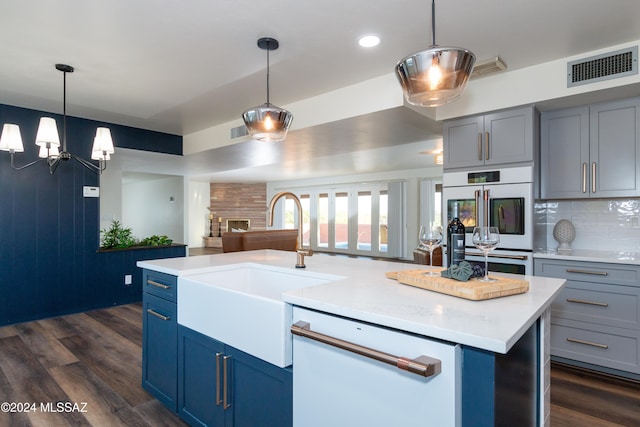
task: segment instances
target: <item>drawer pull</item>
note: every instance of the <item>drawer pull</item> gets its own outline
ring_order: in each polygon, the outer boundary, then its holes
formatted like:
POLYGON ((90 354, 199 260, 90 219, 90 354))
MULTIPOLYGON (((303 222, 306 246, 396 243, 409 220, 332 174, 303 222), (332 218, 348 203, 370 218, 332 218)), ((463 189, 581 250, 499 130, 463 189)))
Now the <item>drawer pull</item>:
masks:
POLYGON ((165 285, 155 281, 148 279, 147 282, 150 285, 163 289, 170 289, 171 287, 172 286, 165 285))
POLYGON ((152 315, 165 321, 171 320, 170 319, 170 317, 163 315, 157 312, 152 309, 147 309, 147 313, 151 314, 152 315))
POLYGON ((231 356, 223 356, 223 409, 226 410, 231 407, 231 403, 229 401, 229 379, 228 381, 229 373, 228 362, 231 356))
POLYGON ((222 404, 223 400, 221 399, 220 382, 220 359, 222 355, 223 354, 219 352, 217 353, 216 354, 215 360, 216 370, 216 406, 220 406, 222 404))
POLYGON ((607 303, 598 302, 592 301, 575 299, 571 298, 567 298, 566 301, 572 303, 576 303, 589 305, 593 305, 603 307, 608 307, 609 304, 607 303))
POLYGON ((609 272, 595 271, 586 270, 572 269, 566 269, 566 272, 571 273, 585 274, 603 276, 607 276, 609 272))
POLYGON ((571 338, 567 338, 566 340, 570 342, 591 346, 603 349, 608 349, 608 345, 601 344, 583 340, 571 338))
POLYGON ((297 321, 291 328, 291 333, 306 338, 313 340, 351 352, 391 365, 403 370, 425 377, 431 377, 441 373, 441 361, 437 359, 422 355, 414 359, 409 359, 405 357, 398 357, 373 349, 316 332, 311 331, 309 322, 297 321))

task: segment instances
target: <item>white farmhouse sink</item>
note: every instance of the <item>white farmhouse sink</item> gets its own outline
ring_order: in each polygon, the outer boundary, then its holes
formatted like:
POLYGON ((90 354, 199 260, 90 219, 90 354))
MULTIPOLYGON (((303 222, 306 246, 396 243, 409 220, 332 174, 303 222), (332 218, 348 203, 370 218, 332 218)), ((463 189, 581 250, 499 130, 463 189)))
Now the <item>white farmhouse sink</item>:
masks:
POLYGON ((282 268, 252 263, 243 263, 224 266, 206 273, 178 277, 178 323, 280 367, 290 366, 292 362, 292 338, 289 330, 292 318, 292 309, 290 305, 282 301, 281 295, 284 291, 322 284, 341 279, 342 277, 286 268, 282 268))

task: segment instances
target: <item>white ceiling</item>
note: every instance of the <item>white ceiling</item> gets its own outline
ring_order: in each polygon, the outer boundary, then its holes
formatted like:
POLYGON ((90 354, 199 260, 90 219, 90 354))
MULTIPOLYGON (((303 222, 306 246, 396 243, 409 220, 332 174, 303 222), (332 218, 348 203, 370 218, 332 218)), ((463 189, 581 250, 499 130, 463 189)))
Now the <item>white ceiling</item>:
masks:
MULTIPOLYGON (((266 54, 256 46, 256 39, 267 35, 279 39, 281 48, 271 53, 271 102, 281 106, 389 73, 400 58, 430 45, 431 2, 427 0, 322 0, 310 3, 304 1, 120 0, 98 1, 74 0, 5 1, 0 16, 0 59, 0 103, 62 113, 62 77, 53 64, 66 63, 77 68, 67 79, 67 114, 76 116, 183 135, 238 119, 244 110, 266 101, 266 54), (366 50, 357 45, 359 35, 375 33, 383 40, 377 48, 366 50)), ((636 0, 439 0, 436 4, 436 35, 438 44, 466 47, 480 59, 499 55, 512 70, 640 39, 640 2, 636 0)), ((364 118, 364 122, 346 121, 289 134, 288 140, 268 152, 251 141, 168 162, 174 172, 222 180, 275 180, 419 166, 415 152, 435 149, 439 126, 404 108, 384 116, 364 118)), ((150 155, 151 163, 133 157, 130 161, 144 171, 163 161, 150 155)))

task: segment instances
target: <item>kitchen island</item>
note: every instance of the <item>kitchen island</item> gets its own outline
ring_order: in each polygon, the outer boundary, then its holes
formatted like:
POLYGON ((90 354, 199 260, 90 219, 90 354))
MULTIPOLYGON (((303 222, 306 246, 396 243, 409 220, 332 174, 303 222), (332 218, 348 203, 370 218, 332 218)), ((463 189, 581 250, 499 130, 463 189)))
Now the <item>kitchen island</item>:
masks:
MULTIPOLYGON (((282 300, 296 308, 376 327, 429 341, 453 346, 457 365, 454 370, 454 410, 449 419, 449 424, 494 424, 510 416, 505 413, 526 408, 535 425, 548 422, 548 399, 549 373, 548 338, 549 306, 562 287, 565 280, 524 276, 530 286, 527 293, 484 301, 470 301, 404 285, 385 277, 386 272, 417 268, 410 264, 324 255, 317 255, 308 259, 304 270, 294 269, 295 255, 289 252, 263 250, 139 262, 138 266, 148 271, 177 278, 178 295, 177 299, 178 325, 185 314, 181 314, 180 286, 200 281, 207 273, 236 264, 261 265, 301 275, 331 275, 325 283, 287 291, 282 294, 282 300), (524 384, 526 389, 524 402, 517 406, 510 400, 510 387, 519 388, 524 384)), ((295 385, 296 347, 294 343, 294 381, 295 385)), ((252 319, 258 324, 261 319, 252 319)))

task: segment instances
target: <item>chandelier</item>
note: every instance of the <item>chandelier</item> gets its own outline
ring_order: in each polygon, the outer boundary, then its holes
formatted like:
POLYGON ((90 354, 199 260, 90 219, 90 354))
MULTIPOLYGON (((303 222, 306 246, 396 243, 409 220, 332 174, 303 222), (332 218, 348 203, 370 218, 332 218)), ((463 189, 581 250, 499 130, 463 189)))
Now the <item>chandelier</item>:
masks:
POLYGON ((20 130, 17 124, 8 123, 4 124, 0 138, 0 150, 9 152, 11 156, 11 167, 16 170, 22 170, 41 161, 46 161, 49 167, 50 174, 54 174, 61 161, 66 161, 74 159, 91 171, 100 174, 106 169, 106 162, 114 152, 113 142, 109 128, 98 126, 93 143, 91 154, 91 159, 97 161, 97 165, 67 151, 66 104, 66 74, 74 72, 74 67, 63 64, 55 64, 56 69, 63 73, 63 122, 62 145, 59 136, 56 120, 50 117, 40 117, 35 143, 39 148, 38 159, 17 167, 14 162, 14 154, 24 151, 20 130))

